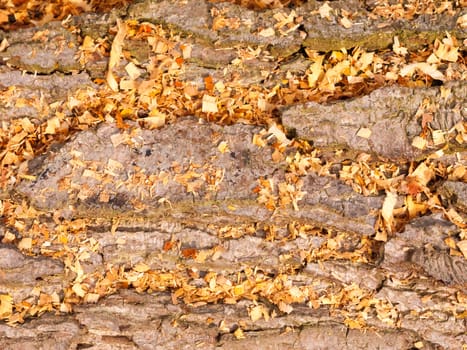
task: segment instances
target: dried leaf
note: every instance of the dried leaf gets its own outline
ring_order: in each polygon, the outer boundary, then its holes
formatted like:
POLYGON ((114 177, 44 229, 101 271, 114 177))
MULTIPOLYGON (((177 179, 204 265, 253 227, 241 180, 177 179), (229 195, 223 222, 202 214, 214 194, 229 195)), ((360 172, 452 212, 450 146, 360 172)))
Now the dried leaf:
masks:
POLYGON ((357 136, 360 137, 367 139, 370 138, 371 134, 371 130, 368 128, 360 128, 358 132, 357 131, 357 136))
POLYGON ((60 119, 57 117, 53 117, 47 121, 46 128, 44 133, 47 134, 55 134, 56 132, 60 127, 60 119))
POLYGON ((165 125, 166 121, 166 115, 157 111, 158 110, 152 110, 149 117, 139 119, 142 123, 144 127, 150 130, 156 129, 161 127, 165 125))
POLYGON ((408 54, 408 52, 407 48, 401 46, 399 42, 399 40, 397 36, 395 36, 394 39, 393 50, 396 54, 404 56, 408 54))
POLYGON ((0 52, 2 52, 6 50, 9 46, 9 43, 5 37, 0 43, 0 52))
POLYGON ((385 223, 386 227, 390 233, 392 231, 394 227, 394 214, 393 216, 395 206, 397 202, 397 194, 396 192, 386 191, 386 196, 381 210, 381 214, 385 223))
POLYGON ((263 37, 270 37, 275 36, 275 30, 271 27, 264 29, 257 34, 263 37))
POLYGON ((417 168, 409 175, 412 177, 416 179, 418 183, 422 185, 423 186, 425 186, 434 178, 435 174, 434 170, 426 165, 424 161, 417 166, 417 168))
POLYGON ((446 140, 444 136, 444 132, 441 130, 434 130, 432 133, 433 142, 435 146, 438 146, 443 144, 446 143, 446 140))
POLYGON ((134 271, 139 272, 146 272, 150 270, 150 267, 146 264, 142 262, 138 262, 133 268, 134 271))
POLYGON ((217 147, 220 152, 223 153, 229 152, 229 150, 228 143, 225 141, 223 141, 219 143, 218 147, 217 147))
POLYGON ((324 55, 319 55, 321 56, 316 57, 315 62, 311 64, 309 68, 310 72, 311 73, 307 75, 308 83, 308 84, 310 88, 314 88, 316 84, 324 73, 323 66, 324 55))
POLYGON ((275 136, 280 145, 288 146, 292 141, 287 138, 284 132, 280 129, 278 127, 276 123, 274 123, 269 127, 268 132, 269 133, 275 136))
POLYGON ((217 113, 218 111, 217 102, 217 98, 213 96, 208 95, 204 95, 202 101, 202 112, 207 113, 217 113))
POLYGON ((86 295, 86 291, 81 283, 75 283, 72 288, 73 292, 78 296, 80 297, 84 297, 86 295))
POLYGON ((328 2, 325 2, 324 4, 320 6, 318 10, 321 17, 322 18, 326 18, 327 20, 331 20, 331 14, 332 14, 334 10, 333 8, 329 6, 328 2))
POLYGON ((425 149, 427 145, 427 141, 423 138, 419 136, 415 136, 412 142, 412 146, 421 150, 423 150, 425 149))
POLYGON ((343 27, 347 29, 351 28, 353 24, 351 20, 347 17, 344 16, 344 17, 339 18, 339 22, 343 27))
POLYGON ((125 69, 131 80, 135 80, 139 78, 141 75, 141 71, 132 61, 125 66, 125 69))
POLYGON ((181 252, 183 257, 189 259, 196 259, 197 254, 197 250, 193 248, 185 248, 181 250, 181 252))
POLYGON ((97 303, 100 297, 99 294, 95 293, 89 293, 84 296, 84 302, 87 303, 94 304, 92 303, 97 303))
POLYGON ((238 340, 241 339, 245 339, 245 336, 243 330, 239 327, 234 331, 234 335, 238 340))
POLYGON ((4 319, 9 317, 12 314, 13 310, 13 297, 7 294, 1 294, 0 297, 0 319, 4 319))
POLYGON ((465 259, 467 259, 467 240, 464 240, 457 243, 457 246, 462 253, 465 259))
POLYGON ((436 49, 434 50, 434 54, 439 58, 446 61, 452 62, 456 62, 459 56, 458 50, 459 48, 455 46, 455 44, 452 37, 448 34, 447 38, 443 39, 443 42, 436 41, 435 44, 436 49))
POLYGON ((204 78, 205 87, 207 91, 212 91, 214 87, 213 78, 209 75, 204 78))
POLYGON ((280 301, 278 304, 278 306, 279 310, 285 313, 289 314, 293 311, 293 307, 289 304, 284 303, 286 302, 280 301))
POLYGON ((407 76, 411 77, 417 69, 424 73, 425 74, 430 76, 434 79, 443 81, 445 80, 445 76, 438 70, 436 66, 425 62, 419 62, 415 63, 409 64, 403 67, 400 71, 400 75, 403 77, 407 76))
POLYGON ((467 29, 467 13, 459 17, 458 18, 456 23, 459 27, 463 29, 467 29))
POLYGON ((32 248, 32 238, 28 237, 24 237, 18 244, 18 249, 23 250, 28 250, 32 248))
POLYGON ((113 91, 119 91, 119 86, 113 74, 113 70, 120 62, 121 57, 122 53, 122 49, 124 40, 127 34, 127 28, 126 23, 117 18, 117 33, 112 43, 108 66, 107 77, 107 82, 109 86, 113 91))
POLYGON ((249 309, 249 315, 252 321, 255 322, 261 319, 263 315, 262 307, 260 304, 249 309))

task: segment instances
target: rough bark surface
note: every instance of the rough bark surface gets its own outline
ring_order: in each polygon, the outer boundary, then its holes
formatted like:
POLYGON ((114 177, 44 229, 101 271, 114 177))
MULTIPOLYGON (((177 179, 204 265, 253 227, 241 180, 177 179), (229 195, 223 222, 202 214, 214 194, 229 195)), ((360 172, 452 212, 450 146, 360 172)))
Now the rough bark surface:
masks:
MULTIPOLYGON (((466 313, 467 259, 454 255, 445 240, 459 234, 460 229, 439 212, 409 220, 404 229, 384 241, 373 239, 385 194, 365 196, 334 176, 348 159, 362 151, 407 166, 407 162, 423 159, 437 148, 422 151, 412 146, 412 139, 422 131, 415 115, 422 102, 436 105, 432 127, 447 133, 466 118, 466 80, 444 83, 451 92, 448 98, 442 97, 441 87, 422 88, 388 87, 354 99, 322 104, 311 102, 282 107, 278 113, 284 126, 299 139, 306 139, 323 150, 345 149, 326 177, 311 172, 298 181, 291 177, 288 156, 293 157, 297 150, 289 146, 283 158, 275 159, 278 134, 264 133, 263 127, 241 124, 223 126, 188 116, 154 131, 145 129, 137 122, 128 122, 126 130, 106 122, 75 134, 26 163, 32 177, 2 191, 1 198, 32 205, 37 211, 37 217, 24 219, 26 226, 42 223, 58 234, 61 221, 86 222, 70 246, 92 242, 98 249, 86 251, 89 256, 80 263, 85 274, 105 274, 111 265, 127 270, 139 265, 161 273, 172 271, 189 286, 215 290, 216 283, 205 276, 217 275, 217 284, 227 280, 234 282, 249 270, 276 284, 305 288, 318 297, 329 295, 329 301, 314 306, 310 298, 284 307, 281 299, 259 289, 232 304, 228 296, 204 300, 202 295, 177 297, 178 281, 139 290, 135 285, 115 287, 114 292, 94 303, 78 303, 71 313, 47 312, 15 326, 0 324, 1 349, 246 349, 460 349, 467 344, 466 313), (365 292, 371 304, 362 330, 351 319, 367 305, 351 300, 351 291, 365 292), (273 208, 257 200, 264 182, 272 184, 269 194, 273 208), (256 320, 252 310, 259 305, 267 311, 256 320), (372 131, 369 138, 356 136, 362 126, 372 131), (256 136, 265 141, 262 147, 252 142, 256 136), (289 195, 287 204, 279 200, 284 193, 289 195)), ((312 0, 296 8, 296 15, 305 18, 300 30, 287 35, 259 36, 261 28, 274 27, 276 10, 257 12, 232 4, 201 1, 145 0, 106 15, 84 14, 71 20, 79 30, 72 32, 57 22, 1 34, 10 44, 0 55, 7 63, 0 66, 0 89, 15 91, 0 106, 0 122, 26 117, 46 120, 51 103, 67 116, 75 113, 67 102, 77 89, 100 89, 93 79, 105 77, 109 57, 99 57, 90 65, 81 65, 78 59, 80 35, 98 37, 111 34, 117 18, 146 21, 179 31, 194 50, 182 77, 201 86, 206 73, 213 77, 237 74, 243 85, 275 86, 274 76, 264 79, 261 72, 272 68, 298 72, 308 67, 301 51, 308 49, 327 51, 358 46, 372 50, 390 47, 396 34, 407 47, 420 47, 449 31, 461 41, 467 37, 465 30, 456 25, 461 10, 454 16, 421 16, 412 21, 372 20, 362 1, 332 1, 332 7, 349 10, 360 9, 350 30, 317 16, 305 17, 323 4, 312 0), (238 48, 260 45, 269 47, 273 61, 262 62, 253 60, 240 68, 230 64, 238 48), (212 31, 213 7, 250 26, 212 31), (38 31, 47 31, 47 41, 32 39, 38 31)), ((11 294, 15 303, 37 300, 43 294, 61 296, 77 275, 57 253, 64 247, 54 243, 25 251, 17 247, 22 235, 6 222, 0 223, 0 236, 13 233, 19 239, 11 244, 0 243, 0 294, 11 294)), ((443 181, 434 187, 446 208, 454 208, 465 221, 467 214, 467 186, 461 181, 443 181)), ((465 146, 452 143, 443 148, 447 153, 437 161, 447 167, 466 163, 465 146)), ((128 54, 145 63, 150 55, 148 47, 133 41, 126 47, 128 54)))

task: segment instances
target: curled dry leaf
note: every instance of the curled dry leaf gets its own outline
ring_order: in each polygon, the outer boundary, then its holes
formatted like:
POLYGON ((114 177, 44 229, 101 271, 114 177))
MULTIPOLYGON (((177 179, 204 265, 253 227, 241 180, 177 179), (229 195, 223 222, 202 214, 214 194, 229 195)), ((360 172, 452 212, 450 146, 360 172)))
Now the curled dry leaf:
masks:
POLYGON ((397 193, 395 192, 390 191, 386 191, 386 197, 383 203, 381 211, 381 214, 388 232, 392 232, 394 227, 394 210, 397 200, 397 193))
POLYGON ((408 54, 408 52, 407 48, 401 46, 397 35, 396 37, 395 35, 394 39, 393 50, 396 54, 404 56, 408 54))
POLYGON ((119 19, 117 19, 117 33, 112 43, 108 66, 107 77, 107 82, 110 88, 114 91, 118 91, 119 87, 118 83, 115 78, 113 73, 113 69, 119 64, 121 58, 122 52, 123 43, 125 38, 127 34, 127 30, 126 23, 119 19))
POLYGON ((434 79, 438 80, 443 81, 445 80, 445 76, 439 71, 435 65, 424 62, 418 62, 416 63, 412 63, 405 66, 401 69, 400 74, 403 77, 409 76, 410 78, 414 74, 416 70, 418 70, 427 75, 428 75, 434 79))

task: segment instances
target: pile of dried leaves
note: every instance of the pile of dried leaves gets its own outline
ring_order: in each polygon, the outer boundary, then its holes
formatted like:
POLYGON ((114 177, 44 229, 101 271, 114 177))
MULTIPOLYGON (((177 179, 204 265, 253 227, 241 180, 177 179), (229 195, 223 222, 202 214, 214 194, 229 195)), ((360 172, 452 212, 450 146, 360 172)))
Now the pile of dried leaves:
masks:
MULTIPOLYGON (((451 254, 467 257, 467 225, 454 209, 445 209, 432 187, 435 180, 444 179, 467 181, 467 170, 461 162, 447 168, 436 162, 436 154, 419 163, 401 164, 385 162, 365 153, 346 163, 337 175, 331 172, 333 162, 325 159, 321 151, 304 142, 288 139, 273 113, 279 106, 306 101, 324 101, 361 95, 383 85, 428 86, 452 80, 467 80, 465 56, 456 38, 448 34, 416 53, 402 46, 396 36, 392 49, 372 53, 359 48, 329 52, 305 51, 310 64, 303 74, 277 71, 266 73, 277 82, 271 89, 256 85, 242 85, 234 75, 221 79, 205 76, 202 85, 183 79, 184 65, 191 56, 191 45, 175 32, 153 24, 134 21, 119 21, 112 41, 83 37, 78 59, 84 65, 104 55, 110 56, 106 79, 95 80, 102 88, 79 90, 69 96, 63 108, 74 113, 67 114, 55 105, 41 106, 45 117, 39 121, 26 118, 4 121, 0 130, 1 187, 10 189, 21 179, 34 180, 28 173, 27 162, 45 151, 52 143, 65 140, 74 132, 87 129, 104 122, 115 123, 121 130, 129 130, 128 120, 137 121, 142 128, 157 129, 181 116, 193 115, 218 123, 247 123, 265 126, 265 130, 251 141, 258 147, 269 147, 268 139, 273 135, 273 161, 287 159, 287 182, 276 184, 267 179, 258 179, 257 200, 269 210, 288 206, 300 211, 301 178, 309 173, 337 177, 364 195, 387 193, 373 238, 359 237, 357 247, 352 253, 338 250, 341 240, 349 239, 348 234, 328 231, 295 223, 282 228, 270 226, 260 228, 267 231, 266 240, 292 240, 305 234, 326 237, 326 244, 317 249, 295 252, 304 262, 340 259, 361 262, 369 262, 380 241, 385 241, 411 219, 432 212, 440 211, 460 229, 459 236, 446 242, 451 248, 451 254), (143 63, 127 54, 126 47, 130 41, 144 41, 151 49, 150 63, 143 63), (403 198, 403 205, 397 205, 398 196, 403 198)), ((0 317, 13 324, 47 311, 70 312, 76 303, 92 303, 123 288, 133 288, 140 292, 171 291, 174 303, 181 302, 196 305, 219 302, 234 303, 242 299, 255 301, 248 311, 252 321, 274 317, 274 311, 258 301, 263 298, 276 305, 281 312, 291 313, 294 303, 306 303, 314 309, 326 304, 332 311, 340 314, 350 328, 364 328, 366 318, 375 316, 389 325, 398 325, 397 308, 388 301, 374 298, 371 292, 353 283, 337 291, 321 280, 306 284, 294 283, 294 267, 285 265, 283 273, 273 276, 249 267, 230 275, 208 273, 201 276, 197 270, 154 270, 142 262, 133 266, 107 266, 104 272, 85 273, 80 264, 100 249, 98 242, 86 235, 86 228, 93 223, 87 219, 63 220, 38 211, 26 204, 6 199, 0 201, 0 210, 7 229, 2 242, 16 244, 23 253, 49 256, 61 260, 73 277, 61 293, 48 294, 35 289, 28 298, 16 304, 9 295, 0 295, 0 317)), ((0 23, 40 24, 53 18, 61 19, 100 4, 86 1, 60 2, 9 1, 0 11, 0 23)), ((444 1, 440 7, 420 7, 420 1, 412 1, 402 11, 398 5, 376 5, 373 14, 380 16, 414 16, 426 11, 449 11, 451 6, 444 1)), ((430 106, 420 106, 420 122, 426 132, 414 146, 422 146, 429 134, 437 146, 448 141, 429 128, 430 106)), ((240 225, 218 228, 218 236, 233 239, 250 234, 259 228, 240 225)), ((261 47, 240 50, 232 65, 239 66, 250 60, 266 56, 261 47)), ((210 251, 180 250, 182 259, 216 259, 222 251, 214 248, 210 251)), ((450 138, 464 147, 467 141, 467 125, 460 123, 453 132, 450 138)), ((8 103, 16 92, 14 87, 1 91, 0 103, 8 103)), ((446 303, 446 309, 455 315, 459 302, 446 303)), ((176 248, 175 243, 168 241, 163 248, 165 252, 176 248)), ((42 102, 18 99, 16 105, 42 102)), ((266 1, 254 3, 259 7, 273 3, 266 1)), ((242 338, 241 327, 235 336, 242 338)), ((366 129, 358 136, 365 137, 366 129)))

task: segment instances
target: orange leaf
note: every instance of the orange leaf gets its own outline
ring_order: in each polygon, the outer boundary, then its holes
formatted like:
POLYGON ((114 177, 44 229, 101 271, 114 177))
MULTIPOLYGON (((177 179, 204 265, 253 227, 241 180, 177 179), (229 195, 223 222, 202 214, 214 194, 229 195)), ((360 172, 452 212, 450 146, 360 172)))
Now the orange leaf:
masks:
POLYGON ((205 86, 206 90, 211 91, 213 90, 214 86, 213 80, 211 76, 206 76, 204 79, 205 86))
POLYGON ((407 190, 408 194, 413 195, 415 195, 423 191, 423 187, 414 179, 410 179, 407 184, 407 190))
POLYGON ((189 258, 195 259, 197 255, 197 250, 193 248, 183 248, 181 252, 183 257, 188 259, 189 258))
POLYGON ((175 60, 178 65, 181 66, 182 66, 183 62, 184 64, 184 59, 181 57, 177 57, 175 60))
POLYGON ((167 241, 165 242, 164 242, 163 246, 163 250, 165 251, 169 251, 173 249, 175 242, 173 241, 167 241))

